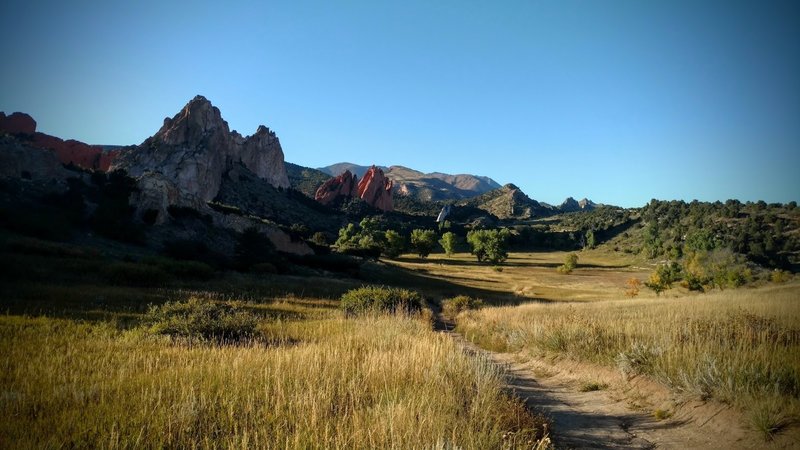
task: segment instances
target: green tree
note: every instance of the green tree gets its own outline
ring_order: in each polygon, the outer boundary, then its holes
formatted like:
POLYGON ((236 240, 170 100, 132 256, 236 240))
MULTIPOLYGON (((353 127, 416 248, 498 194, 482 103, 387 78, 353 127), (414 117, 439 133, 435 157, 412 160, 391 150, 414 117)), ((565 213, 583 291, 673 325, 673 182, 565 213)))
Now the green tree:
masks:
POLYGON ((566 255, 564 260, 564 264, 558 267, 557 271, 561 273, 568 274, 572 272, 577 266, 578 259, 578 255, 575 253, 571 253, 566 255))
POLYGON ((455 233, 448 231, 443 234, 439 242, 448 257, 454 255, 458 241, 458 237, 455 233))
POLYGON ((358 248, 358 242, 360 238, 360 231, 357 225, 350 223, 339 230, 337 239, 334 245, 341 251, 349 249, 358 248))
POLYGON ((421 258, 426 258, 436 246, 437 242, 437 235, 433 230, 425 229, 414 229, 411 234, 411 245, 416 251, 421 258))
POLYGON ((586 232, 585 239, 586 248, 591 249, 595 248, 596 242, 595 235, 593 230, 590 230, 586 232))
POLYGON ((406 251, 406 239, 396 231, 392 230, 388 230, 384 233, 385 243, 382 249, 384 255, 392 259, 396 258, 406 251))
POLYGON ((476 257, 479 262, 486 262, 494 264, 498 264, 504 261, 508 255, 507 250, 508 240, 510 233, 507 228, 498 230, 472 230, 467 235, 467 241, 471 247, 471 251, 476 257))

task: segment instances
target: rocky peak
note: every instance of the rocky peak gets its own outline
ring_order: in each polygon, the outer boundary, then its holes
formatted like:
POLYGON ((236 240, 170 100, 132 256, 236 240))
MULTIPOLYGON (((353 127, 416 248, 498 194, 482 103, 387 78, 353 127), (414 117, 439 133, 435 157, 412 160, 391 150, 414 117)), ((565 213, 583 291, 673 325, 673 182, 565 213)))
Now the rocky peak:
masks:
POLYGON ((572 197, 569 197, 563 201, 559 207, 562 211, 574 211, 580 209, 580 207, 577 201, 572 197))
POLYGON ((231 134, 227 123, 222 118, 219 109, 215 107, 205 97, 198 95, 188 103, 184 107, 173 119, 165 118, 162 128, 152 137, 168 145, 195 145, 216 131, 227 135, 231 134))
POLYGON ((585 198, 579 201, 575 200, 573 197, 569 197, 563 201, 559 207, 562 212, 572 212, 576 211, 593 209, 596 206, 594 202, 585 198))
POLYGON ((579 200, 578 203, 581 209, 592 209, 596 207, 596 204, 592 201, 586 198, 582 198, 584 199, 579 200))
POLYGON ((263 125, 258 128, 255 134, 246 138, 230 130, 227 122, 223 120, 219 109, 213 106, 205 97, 198 95, 188 103, 172 118, 167 118, 159 131, 141 145, 125 151, 115 166, 126 170, 134 177, 151 171, 160 173, 171 179, 182 192, 197 196, 206 201, 213 200, 218 193, 223 175, 236 165, 240 164, 275 187, 286 188, 290 186, 285 167, 283 152, 276 134, 263 125))
POLYGON ((367 203, 376 208, 386 211, 393 211, 392 188, 393 182, 386 177, 382 169, 372 166, 365 174, 358 185, 358 195, 367 203))

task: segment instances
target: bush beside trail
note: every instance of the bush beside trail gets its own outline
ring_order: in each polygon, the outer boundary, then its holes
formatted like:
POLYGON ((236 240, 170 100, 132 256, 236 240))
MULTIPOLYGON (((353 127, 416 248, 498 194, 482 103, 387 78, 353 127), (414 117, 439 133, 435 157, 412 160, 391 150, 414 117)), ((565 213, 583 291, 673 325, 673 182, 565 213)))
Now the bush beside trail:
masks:
POLYGON ((376 313, 415 313, 421 311, 423 304, 423 299, 421 295, 414 291, 404 289, 372 286, 366 286, 348 291, 341 298, 340 308, 349 316, 371 312, 376 313))

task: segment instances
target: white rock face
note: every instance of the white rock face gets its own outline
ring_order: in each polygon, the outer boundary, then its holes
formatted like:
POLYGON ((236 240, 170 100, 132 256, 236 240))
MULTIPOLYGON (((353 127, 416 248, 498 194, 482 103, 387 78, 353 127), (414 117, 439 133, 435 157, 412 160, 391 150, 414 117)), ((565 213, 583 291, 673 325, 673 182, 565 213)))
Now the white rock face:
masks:
POLYGON ((192 100, 172 119, 167 118, 159 131, 140 145, 124 151, 111 167, 125 169, 131 176, 138 177, 148 172, 160 173, 175 184, 182 194, 194 195, 205 201, 213 200, 218 193, 222 177, 234 164, 240 163, 260 177, 277 187, 288 188, 289 184, 284 162, 284 155, 278 139, 268 128, 261 125, 253 136, 242 138, 238 133, 230 131, 227 123, 222 118, 219 110, 201 95, 192 100))

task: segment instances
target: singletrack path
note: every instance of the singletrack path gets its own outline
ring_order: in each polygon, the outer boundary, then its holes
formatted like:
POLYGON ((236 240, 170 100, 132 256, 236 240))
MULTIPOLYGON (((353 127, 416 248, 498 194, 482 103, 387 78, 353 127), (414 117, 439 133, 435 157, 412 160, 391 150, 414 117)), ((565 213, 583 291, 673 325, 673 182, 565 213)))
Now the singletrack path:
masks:
POLYGON ((435 329, 454 338, 468 354, 484 356, 506 370, 508 390, 523 400, 531 411, 549 417, 552 422, 550 434, 556 448, 579 449, 589 448, 608 449, 713 449, 800 448, 800 437, 795 433, 779 435, 774 442, 767 443, 756 433, 743 427, 742 416, 727 405, 714 402, 676 401, 666 387, 644 379, 624 380, 618 372, 597 366, 572 362, 553 362, 506 353, 498 353, 478 348, 453 330, 453 324, 444 320, 439 311, 435 311, 435 329), (599 390, 582 392, 588 380, 601 385, 599 390), (663 411, 661 420, 655 417, 654 411, 663 411))

